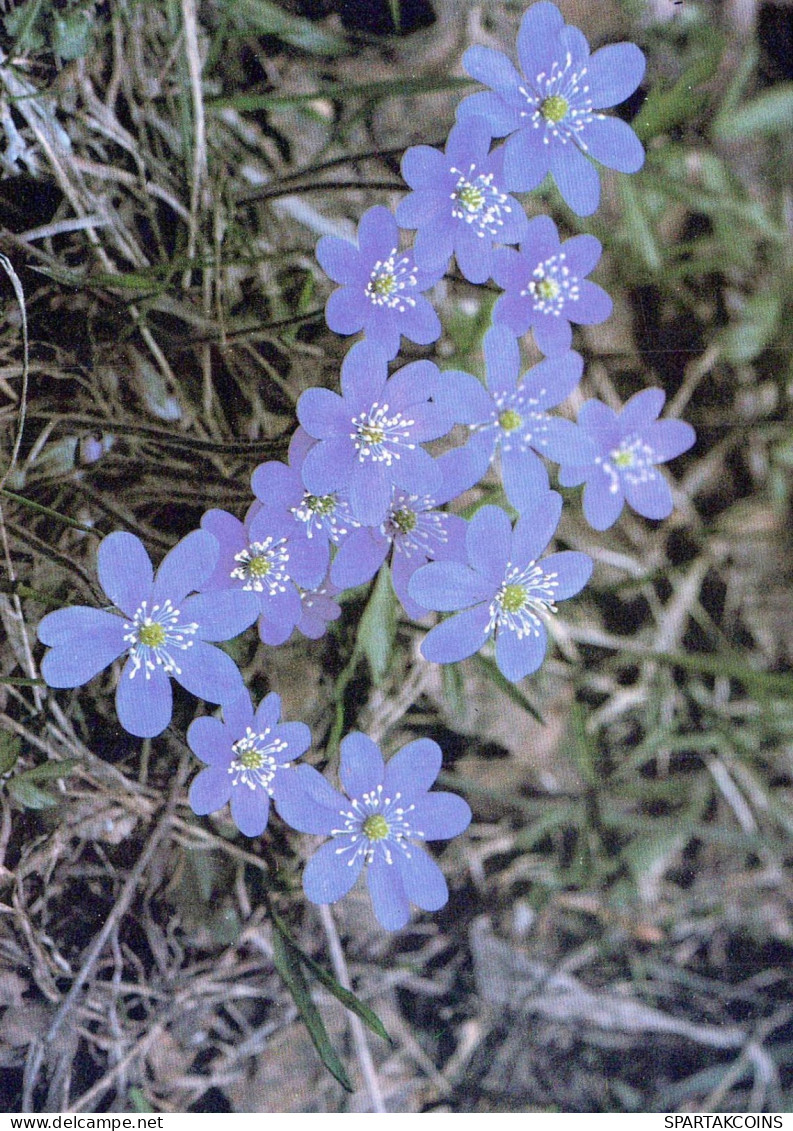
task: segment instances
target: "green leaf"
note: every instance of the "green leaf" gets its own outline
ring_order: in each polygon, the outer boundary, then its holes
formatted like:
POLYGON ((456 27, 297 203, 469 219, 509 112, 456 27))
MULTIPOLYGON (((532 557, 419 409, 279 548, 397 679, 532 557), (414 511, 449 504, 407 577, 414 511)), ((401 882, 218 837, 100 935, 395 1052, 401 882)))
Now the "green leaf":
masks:
POLYGON ((632 250, 641 261, 643 266, 654 276, 662 270, 663 262, 650 222, 642 202, 642 196, 628 177, 621 177, 619 184, 623 207, 623 217, 625 225, 625 234, 632 250))
POLYGON ((277 928, 320 984, 325 988, 350 1011, 357 1015, 375 1034, 393 1044, 379 1017, 352 992, 339 984, 333 976, 299 947, 277 914, 271 910, 271 916, 277 928))
POLYGON ((787 133, 793 120, 793 83, 775 85, 772 89, 764 92, 750 102, 735 110, 728 116, 719 116, 714 132, 719 140, 734 140, 760 133, 787 133))
POLYGON ((324 30, 311 21, 287 12, 269 0, 223 0, 221 7, 236 27, 245 32, 275 36, 291 46, 314 54, 337 55, 347 50, 347 44, 344 38, 324 30))
POLYGON ((380 684, 387 673, 392 653, 396 632, 396 599, 392 590, 389 568, 384 565, 379 572, 371 595, 361 618, 357 642, 368 661, 375 684, 380 684))
POLYGON ((396 32, 400 34, 401 28, 401 5, 400 0, 388 0, 391 15, 396 32))
POLYGON ((34 781, 50 780, 64 778, 77 763, 78 759, 65 759, 61 761, 51 760, 25 771, 17 779, 23 778, 34 781))
POLYGON ((57 800, 48 793, 40 789, 24 775, 20 775, 9 782, 9 793, 17 802, 27 808, 37 810, 57 806, 57 800))
POLYGON ((736 364, 749 362, 756 358, 774 338, 778 327, 782 310, 782 301, 779 293, 769 292, 762 292, 749 297, 737 320, 728 325, 719 336, 718 341, 726 359, 736 364))
POLYGON ((85 57, 88 53, 92 45, 94 25, 93 12, 85 9, 72 11, 65 14, 54 13, 50 38, 53 50, 62 60, 67 61, 85 57))
POLYGON ((344 1066, 332 1045, 321 1016, 312 998, 303 972, 300 952, 274 922, 273 935, 273 955, 276 968, 294 1001, 311 1039, 323 1063, 328 1070, 347 1091, 354 1092, 344 1066))
POLYGON ((487 657, 478 654, 473 657, 474 661, 488 678, 515 703, 542 725, 545 725, 544 720, 539 710, 517 686, 505 678, 494 662, 487 657))
POLYGON ((697 88, 714 76, 720 61, 722 52, 721 43, 687 69, 673 87, 665 90, 660 86, 655 86, 647 98, 641 110, 630 124, 641 140, 645 142, 676 127, 683 125, 697 117, 708 100, 708 93, 697 88))
POLYGON ((571 707, 567 735, 567 746, 572 756, 574 762, 584 782, 590 786, 594 786, 597 781, 595 749, 591 738, 586 728, 586 715, 583 707, 579 702, 574 702, 571 707))
POLYGON ((0 774, 4 774, 10 771, 14 766, 19 756, 21 745, 21 739, 18 735, 5 731, 0 731, 0 774))

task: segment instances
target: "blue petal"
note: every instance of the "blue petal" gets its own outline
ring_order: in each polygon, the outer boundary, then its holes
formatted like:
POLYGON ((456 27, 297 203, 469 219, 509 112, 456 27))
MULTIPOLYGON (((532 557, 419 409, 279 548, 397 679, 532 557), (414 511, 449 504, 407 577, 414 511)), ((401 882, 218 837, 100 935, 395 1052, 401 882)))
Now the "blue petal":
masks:
POLYGON ((463 277, 473 284, 482 284, 490 278, 492 271, 492 245, 487 238, 479 237, 468 225, 461 223, 458 227, 456 236, 454 240, 454 251, 458 266, 463 277))
POLYGON ((543 71, 549 72, 551 66, 556 59, 555 48, 558 53, 557 36, 564 26, 564 18, 558 8, 552 3, 542 2, 531 5, 522 18, 517 39, 518 54, 525 76, 533 81, 543 71))
POLYGON ((388 359, 384 351, 373 341, 367 339, 355 344, 346 354, 341 367, 341 387, 344 400, 344 412, 339 417, 339 430, 345 434, 349 432, 350 417, 362 409, 367 409, 375 402, 380 401, 388 378, 388 359))
POLYGON ((625 497, 629 504, 636 512, 644 517, 655 520, 665 519, 673 512, 673 500, 670 488, 662 473, 655 469, 648 469, 646 479, 638 483, 633 483, 628 476, 623 477, 623 488, 625 497))
POLYGON ((493 506, 483 506, 470 521, 466 539, 468 559, 472 566, 486 577, 491 584, 499 585, 503 579, 505 568, 510 556, 510 547, 512 528, 509 518, 503 509, 493 506))
POLYGON ((341 813, 349 807, 347 799, 331 787, 324 777, 313 766, 301 765, 274 776, 273 785, 275 804, 281 818, 291 827, 301 832, 328 836, 332 830, 339 827, 341 813))
POLYGON ((421 296, 416 296, 415 305, 406 309, 400 319, 400 332, 411 341, 418 344, 426 345, 436 341, 441 335, 442 327, 437 314, 429 301, 421 296))
POLYGON ((438 744, 430 739, 424 738, 408 743, 389 759, 386 765, 383 783, 386 792, 392 799, 398 792, 406 803, 411 803, 420 795, 430 789, 440 771, 442 763, 442 752, 438 744))
POLYGON ((213 572, 220 556, 220 543, 206 528, 192 532, 182 539, 166 556, 157 571, 151 593, 152 604, 161 604, 169 598, 177 607, 187 594, 200 589, 213 572))
POLYGON ((446 792, 433 792, 416 800, 410 819, 411 825, 426 841, 445 839, 449 839, 462 833, 471 822, 472 814, 469 805, 461 798, 454 794, 446 792))
POLYGON ((660 413, 665 402, 665 391, 659 388, 648 388, 632 396, 623 409, 619 417, 619 425, 622 437, 632 430, 641 430, 656 419, 660 413))
POLYGON ((488 155, 492 133, 486 118, 468 116, 465 121, 456 123, 449 133, 445 149, 446 169, 454 167, 460 170, 473 164, 477 165, 477 171, 485 174, 492 168, 491 163, 492 155, 488 155))
POLYGON ((676 420, 654 421, 642 430, 642 440, 652 449, 654 461, 660 463, 675 458, 690 448, 696 442, 696 435, 694 430, 688 423, 676 420))
MULTIPOLYGON (((213 716, 202 716, 191 723, 187 731, 186 737, 188 745, 195 755, 207 765, 221 765, 227 768, 232 758, 231 747, 234 741, 244 732, 246 724, 240 729, 230 727, 213 716)), ((244 696, 240 696, 241 701, 247 696, 247 691, 244 696)), ((248 705, 250 709, 250 700, 248 696, 248 705)))
POLYGON ((456 611, 493 598, 495 584, 471 568, 458 562, 433 562, 416 570, 410 582, 408 590, 411 597, 424 609, 443 611, 456 611))
MULTIPOLYGON (((55 645, 44 657, 41 667, 42 675, 49 687, 68 688, 80 686, 90 680, 125 652, 128 646, 124 639, 124 623, 120 618, 94 610, 76 607, 72 609, 65 609, 49 615, 55 617, 74 612, 84 613, 88 612, 107 617, 107 621, 95 626, 82 638, 82 632, 75 633, 61 643, 55 645)), ((85 623, 88 618, 81 616, 70 620, 85 623)))
POLYGON ((342 589, 350 588, 366 583, 375 575, 385 559, 390 543, 379 532, 368 528, 361 528, 352 532, 342 544, 332 564, 330 576, 332 583, 342 589))
POLYGON ((504 185, 509 192, 528 192, 537 188, 545 178, 551 166, 551 146, 544 144, 545 132, 542 127, 536 129, 531 126, 520 129, 508 138, 504 146, 504 185))
POLYGON ((307 490, 314 495, 323 495, 347 488, 354 469, 358 464, 357 453, 348 434, 321 441, 309 451, 302 468, 302 477, 307 490))
POLYGON ((292 507, 299 504, 303 496, 302 482, 296 470, 279 461, 269 461, 258 466, 251 475, 251 489, 261 502, 270 506, 292 507))
POLYGON ((488 387, 492 394, 511 393, 516 389, 520 366, 520 350, 516 337, 504 326, 492 325, 483 337, 483 350, 486 363, 488 387))
MULTIPOLYGON (((431 224, 449 210, 449 193, 436 186, 430 188, 423 188, 410 193, 398 203, 395 213, 397 221, 402 228, 428 230, 423 226, 431 224)), ((418 266, 432 268, 439 262, 441 257, 437 254, 425 256, 424 251, 419 255, 417 238, 413 247, 414 258, 418 266)))
POLYGON ((589 216, 597 209, 600 198, 600 185, 598 172, 593 164, 573 145, 569 144, 562 146, 549 145, 550 155, 550 167, 561 195, 573 212, 580 216, 589 216))
MULTIPOLYGON (((272 729, 278 724, 281 714, 282 706, 280 697, 277 693, 271 692, 261 701, 254 715, 253 728, 260 733, 268 729, 272 729)), ((224 717, 226 712, 224 707, 224 717)))
POLYGON ((548 418, 542 437, 535 446, 540 447, 543 455, 557 463, 578 466, 585 466, 592 463, 598 454, 592 440, 578 427, 571 421, 561 417, 548 418))
POLYGON ((520 388, 524 397, 534 397, 545 407, 552 407, 560 403, 570 395, 579 383, 583 372, 583 359, 577 352, 570 350, 565 353, 544 360, 527 372, 522 380, 520 388))
POLYGON ((110 600, 129 617, 133 617, 144 599, 149 598, 153 577, 151 562, 143 544, 136 536, 125 532, 115 532, 103 539, 98 549, 97 564, 99 581, 110 600))
POLYGON ((255 837, 261 835, 266 827, 268 822, 270 803, 267 791, 259 786, 252 789, 241 783, 231 789, 231 812, 234 822, 239 830, 248 837, 255 837))
POLYGON ((231 640, 252 625, 259 615, 259 601, 256 593, 235 589, 203 594, 187 598, 182 607, 183 620, 188 622, 192 621, 198 624, 197 636, 201 639, 214 642, 231 640))
POLYGON ((594 53, 589 60, 586 81, 589 87, 589 96, 594 106, 599 109, 611 107, 625 101, 640 84, 644 74, 646 63, 644 55, 636 45, 631 43, 620 43, 601 48, 594 53))
POLYGON ((213 571, 201 586, 203 592, 238 588, 240 584, 230 576, 237 563, 234 561, 235 555, 248 546, 248 539, 245 528, 239 520, 227 512, 217 509, 211 509, 202 516, 201 527, 217 539, 219 546, 218 561, 213 571))
POLYGON ((206 815, 222 808, 229 800, 231 793, 231 777, 226 767, 211 767, 199 772, 191 784, 188 796, 188 800, 193 812, 200 816, 206 815))
MULTIPOLYGON (((418 447, 406 453, 391 468, 391 482, 400 486, 410 495, 434 497, 435 491, 441 487, 441 472, 432 456, 422 448, 418 447)), ((370 524, 374 524, 370 518, 370 524)))
POLYGON ((598 454, 605 455, 618 445, 621 435, 621 422, 613 410, 598 400, 593 398, 585 403, 579 411, 578 424, 593 441, 598 448, 598 454))
POLYGON ((443 373, 444 382, 438 399, 448 410, 451 419, 454 423, 465 424, 483 423, 489 420, 493 406, 493 399, 479 380, 474 376, 463 371, 451 370, 443 373))
POLYGON ((589 479, 586 484, 583 497, 583 508, 585 517, 588 523, 596 530, 602 531, 612 526, 619 516, 623 506, 624 498, 622 490, 618 487, 615 491, 611 491, 611 482, 603 473, 594 478, 589 479))
POLYGON ((572 320, 580 324, 599 324, 610 318, 613 308, 613 303, 607 292, 597 285, 587 280, 582 280, 579 285, 580 292, 578 301, 570 307, 566 307, 572 320))
POLYGON ((581 278, 589 274, 596 266, 600 260, 602 253, 602 244, 593 236, 583 233, 564 242, 564 252, 566 259, 566 265, 571 273, 581 278))
POLYGON ((258 628, 259 637, 264 644, 272 647, 276 647, 280 646, 288 641, 292 634, 295 624, 283 623, 274 624, 263 617, 259 619, 258 628))
POLYGON ((399 236, 398 227, 392 213, 384 206, 375 206, 366 211, 359 222, 357 234, 360 249, 368 264, 387 257, 393 249, 399 247, 399 236))
POLYGON ((548 491, 540 503, 530 512, 523 514, 516 524, 512 538, 509 557, 513 564, 521 567, 539 558, 553 536, 559 523, 562 509, 562 497, 556 492, 548 491))
POLYGON ((372 902, 374 912, 378 920, 386 930, 399 930, 407 924, 410 914, 409 903, 402 884, 401 875, 394 864, 389 865, 382 854, 377 854, 367 870, 367 883, 372 902))
POLYGON ((353 468, 348 488, 350 506, 355 519, 364 526, 375 526, 380 524, 386 517, 391 497, 395 468, 402 464, 401 460, 395 462, 390 469, 383 462, 356 463, 353 468))
POLYGON ((292 762, 301 757, 309 748, 312 740, 310 730, 307 725, 301 722, 290 722, 281 724, 274 730, 274 736, 286 742, 287 746, 281 753, 273 755, 277 764, 282 765, 292 762))
POLYGON ((531 327, 534 315, 532 301, 516 291, 500 295, 493 308, 492 317, 494 327, 507 327, 514 336, 519 337, 525 334, 531 327))
POLYGON ((448 889, 442 872, 433 859, 421 847, 411 846, 409 856, 405 853, 394 854, 395 863, 400 875, 403 889, 409 901, 425 911, 437 911, 448 902, 448 889))
POLYGON ((363 794, 375 790, 378 785, 382 784, 384 771, 384 761, 379 747, 366 735, 360 732, 353 732, 343 739, 340 746, 341 757, 339 774, 342 785, 351 799, 360 798, 363 794))
POLYGON ((306 895, 311 902, 319 904, 335 903, 346 895, 354 885, 363 867, 363 855, 353 857, 351 852, 338 853, 342 840, 335 838, 320 847, 307 864, 303 876, 303 887, 306 895))
MULTIPOLYGON (((532 330, 536 344, 540 351, 548 357, 562 354, 570 350, 572 339, 572 333, 570 323, 564 315, 556 315, 535 310, 533 314, 533 321, 532 330)), ((564 309, 572 319, 577 320, 577 303, 566 303, 564 309)))
POLYGON ((291 582, 287 582, 283 590, 279 590, 271 594, 260 594, 262 616, 259 623, 261 628, 262 621, 266 622, 272 626, 288 628, 290 632, 300 618, 302 611, 302 607, 298 591, 291 582))
POLYGON ((125 665, 120 676, 115 699, 117 713, 122 727, 133 735, 144 738, 153 737, 161 733, 170 721, 172 713, 172 690, 170 680, 161 667, 156 667, 147 679, 141 669, 132 676, 133 668, 131 659, 125 665))
POLYGON ((212 703, 225 703, 236 698, 242 693, 244 686, 239 669, 229 655, 217 648, 200 640, 196 640, 192 647, 178 653, 175 658, 181 670, 179 673, 174 672, 174 678, 188 691, 197 697, 212 703))
POLYGON ((545 656, 547 645, 547 638, 545 626, 541 623, 537 626, 536 635, 530 633, 519 638, 517 632, 503 627, 498 630, 496 636, 496 663, 502 674, 511 682, 517 682, 539 669, 545 656))
POLYGON ((495 49, 477 45, 467 49, 462 58, 463 66, 470 76, 497 91, 508 96, 517 92, 522 80, 520 75, 508 57, 502 52, 495 49))
POLYGON ((349 433, 351 414, 350 408, 338 394, 323 388, 313 388, 305 391, 299 399, 297 407, 297 416, 306 432, 315 439, 321 440, 349 433))
POLYGON ((555 592, 555 601, 567 599, 579 593, 590 579, 593 571, 593 562, 589 555, 574 551, 565 551, 548 556, 540 563, 546 573, 556 573, 558 586, 555 592))
POLYGON ((501 462, 504 488, 509 502, 521 513, 534 509, 547 493, 549 489, 549 481, 547 472, 541 460, 531 451, 522 451, 516 447, 508 451, 502 451, 501 462))
POLYGON ((108 612, 87 606, 70 606, 45 615, 38 626, 37 633, 39 641, 47 646, 66 645, 72 648, 78 643, 83 644, 96 634, 104 634, 109 640, 115 631, 121 643, 118 654, 124 650, 124 619, 108 612))
POLYGON ((362 329, 366 320, 368 309, 371 305, 365 295, 363 287, 346 286, 333 291, 326 302, 325 311, 326 323, 331 330, 342 335, 347 335, 355 333, 362 329))
POLYGON ((503 137, 521 125, 520 111, 517 104, 509 104, 495 92, 485 91, 473 94, 463 99, 457 108, 457 121, 463 123, 475 117, 484 119, 487 123, 490 132, 493 137, 503 137))
POLYGON ((456 614, 430 630, 421 645, 422 655, 431 662, 440 663, 458 662, 478 652, 489 636, 490 615, 489 604, 484 603, 456 614))
MULTIPOLYGON (((400 166, 402 177, 412 189, 432 189, 448 170, 448 163, 444 155, 436 149, 426 145, 411 146, 405 151, 400 166)), ((399 210, 405 202, 403 198, 397 209, 397 220, 400 225, 410 227, 414 225, 402 225, 399 219, 399 210)))
POLYGON ((345 285, 354 284, 368 277, 367 265, 361 262, 361 255, 357 247, 350 241, 331 236, 320 238, 316 248, 316 257, 325 273, 335 282, 345 285))
MULTIPOLYGON (((434 217, 429 217, 426 226, 421 227, 416 236, 414 244, 414 252, 417 265, 425 269, 442 268, 445 272, 454 249, 455 239, 455 221, 449 216, 440 214, 434 217)), ((443 203, 444 211, 448 201, 448 193, 443 203)), ((435 210, 440 213, 441 209, 435 210)))

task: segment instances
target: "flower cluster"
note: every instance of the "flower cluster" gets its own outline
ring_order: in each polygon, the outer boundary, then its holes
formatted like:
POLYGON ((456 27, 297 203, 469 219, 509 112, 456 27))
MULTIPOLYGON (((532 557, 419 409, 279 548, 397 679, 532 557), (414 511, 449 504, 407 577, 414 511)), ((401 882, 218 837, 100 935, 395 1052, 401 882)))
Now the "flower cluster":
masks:
POLYGON ((256 708, 233 659, 213 644, 230 640, 256 623, 260 640, 269 647, 283 645, 295 631, 316 641, 340 615, 344 591, 368 583, 381 570, 389 570, 394 591, 408 619, 425 622, 434 612, 452 614, 429 628, 420 645, 425 660, 446 665, 491 648, 503 677, 518 682, 541 667, 558 603, 581 592, 594 565, 585 553, 550 548, 563 510, 546 465, 555 463, 560 487, 583 486, 583 516, 598 531, 615 523, 625 502, 648 519, 670 514, 674 496, 659 466, 694 444, 694 430, 680 421, 658 420, 665 394, 654 388, 635 394, 619 414, 597 400, 586 401, 576 421, 557 411, 580 384, 585 361, 572 347, 577 326, 601 323, 611 315, 611 298, 589 275, 597 269, 603 247, 588 233, 563 239, 549 215, 528 215, 514 194, 535 189, 550 171, 567 206, 583 217, 598 207, 599 181, 595 162, 626 173, 640 169, 643 149, 628 125, 601 112, 630 96, 642 78, 645 60, 635 44, 616 44, 594 52, 551 2, 529 7, 516 41, 520 70, 502 52, 472 46, 462 59, 468 72, 488 88, 463 99, 443 152, 420 144, 407 150, 400 168, 409 190, 395 209, 372 207, 360 219, 356 242, 325 236, 316 247, 317 260, 337 287, 327 299, 326 324, 340 335, 361 334, 341 364, 339 390, 315 386, 301 395, 287 462, 268 461, 253 470, 251 503, 242 517, 214 508, 165 558, 155 576, 142 542, 130 534, 112 533, 99 545, 98 572, 111 609, 72 607, 45 616, 39 627, 45 681, 53 688, 79 686, 119 659, 115 706, 122 726, 135 736, 154 737, 168 725, 172 712, 172 680, 221 711, 192 721, 186 742, 204 766, 190 785, 189 801, 196 815, 214 813, 226 806, 242 834, 260 836, 273 809, 292 829, 329 838, 306 866, 303 882, 308 899, 323 904, 341 899, 364 871, 377 918, 390 930, 407 923, 410 904, 433 911, 447 902, 448 887, 423 843, 457 836, 472 819, 467 803, 452 794, 428 792, 441 767, 441 750, 427 738, 411 742, 387 762, 365 734, 351 733, 341 742, 340 792, 302 758, 312 741, 304 723, 281 721, 281 698, 271 691, 256 708), (427 295, 453 259, 470 284, 492 281, 500 291, 484 341, 484 379, 422 359, 391 368, 403 338, 422 346, 438 340, 442 325, 427 295), (520 340, 528 334, 544 359, 523 373, 520 340), (479 483, 470 521, 448 508, 479 483), (517 517, 496 504, 502 490, 517 517), (425 446, 447 437, 443 455, 425 446), (409 249, 399 229, 416 232, 409 249))

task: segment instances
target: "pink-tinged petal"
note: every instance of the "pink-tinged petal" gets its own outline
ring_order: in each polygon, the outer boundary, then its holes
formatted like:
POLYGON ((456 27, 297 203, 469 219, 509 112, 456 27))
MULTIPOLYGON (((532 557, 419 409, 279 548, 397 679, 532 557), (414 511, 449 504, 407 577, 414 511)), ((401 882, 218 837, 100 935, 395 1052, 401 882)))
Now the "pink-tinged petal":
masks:
MULTIPOLYGON (((236 738, 243 734, 247 723, 239 730, 226 725, 217 718, 209 716, 202 716, 192 722, 188 728, 186 737, 188 745, 195 755, 207 765, 220 766, 227 768, 232 758, 231 747, 236 738)), ((248 695, 248 706, 250 709, 250 699, 248 695)), ((244 696, 239 697, 244 701, 244 696)))
POLYGON ((238 697, 244 689, 241 673, 229 655, 217 648, 200 640, 195 640, 192 647, 175 653, 174 658, 180 670, 173 672, 174 677, 185 689, 198 698, 214 703, 225 703, 238 697))
MULTIPOLYGON (((400 165, 402 177, 412 189, 425 189, 434 187, 448 170, 448 162, 441 152, 427 145, 410 146, 405 152, 400 165)), ((399 207, 405 202, 401 200, 399 207)))
POLYGON ((521 65, 528 80, 535 80, 541 72, 549 73, 558 51, 556 46, 558 34, 564 26, 564 16, 554 4, 546 2, 532 4, 523 16, 517 38, 517 50, 521 65))
POLYGON ((508 57, 502 52, 492 48, 477 45, 466 49, 462 59, 463 66, 471 77, 500 93, 509 95, 516 92, 522 81, 520 75, 508 57))
POLYGON ((472 816, 470 807, 463 799, 452 793, 436 792, 427 794, 416 801, 411 816, 411 826, 422 835, 422 839, 428 841, 451 838, 460 834, 469 826, 472 816))
POLYGON ((340 746, 341 757, 339 774, 342 785, 351 799, 360 798, 362 794, 370 792, 383 782, 384 763, 381 751, 371 738, 360 732, 353 732, 343 739, 340 746))
POLYGON ((276 647, 280 646, 288 641, 292 634, 294 625, 287 623, 272 624, 263 617, 259 619, 258 627, 258 631, 261 641, 265 644, 272 647, 276 647))
POLYGON ((367 315, 367 309, 370 305, 364 293, 363 286, 358 287, 346 286, 336 290, 329 296, 325 308, 326 323, 330 329, 339 334, 346 335, 356 333, 364 327, 367 315))
POLYGON ((637 513, 648 519, 659 520, 666 518, 672 513, 674 503, 670 488, 662 473, 654 468, 645 470, 645 478, 635 483, 629 475, 624 475, 622 484, 626 500, 637 513))
POLYGON ((437 743, 430 739, 424 738, 409 742, 388 760, 383 780, 384 790, 391 799, 398 793, 409 803, 429 789, 435 781, 442 766, 442 752, 437 743))
POLYGON ((550 154, 550 168, 562 197, 575 214, 586 217, 596 211, 600 198, 600 188, 599 175, 594 165, 571 143, 564 146, 549 146, 550 154))
POLYGON ((492 584, 499 585, 503 578, 507 562, 510 558, 512 527, 508 516, 501 508, 493 506, 483 506, 470 521, 466 539, 468 559, 474 568, 488 579, 492 584))
POLYGON ((349 241, 331 236, 325 236, 317 243, 316 256, 324 272, 334 281, 340 284, 348 285, 366 281, 369 273, 365 264, 361 262, 361 255, 357 247, 349 241))
POLYGON ((199 590, 212 574, 219 559, 220 547, 218 540, 205 528, 192 532, 182 539, 166 556, 157 571, 151 593, 152 605, 162 604, 169 599, 177 606, 187 594, 199 590))
POLYGON ((403 889, 408 900, 425 911, 437 911, 448 902, 448 888, 442 872, 433 859, 421 847, 411 846, 409 856, 405 853, 397 853, 394 857, 395 863, 400 875, 403 889))
POLYGON ((421 645, 421 653, 429 662, 442 663, 458 662, 478 652, 490 635, 489 628, 490 617, 489 604, 484 603, 456 614, 430 630, 421 645))
POLYGON ((382 926, 387 930, 399 930, 407 924, 410 915, 409 902, 403 886, 400 874, 395 865, 387 863, 383 855, 378 853, 367 870, 367 883, 375 915, 382 926))
MULTIPOLYGON (((48 686, 55 688, 73 688, 88 682, 125 652, 128 645, 124 638, 124 621, 109 614, 100 614, 108 617, 81 639, 79 635, 74 635, 69 639, 55 645, 44 657, 41 667, 42 675, 48 686)), ((83 612, 83 609, 61 609, 60 613, 83 612)), ((77 621, 85 625, 87 618, 80 617, 77 621)), ((100 613, 100 610, 86 610, 86 612, 100 613)), ((59 613, 52 613, 55 618, 59 613)))
POLYGON ((581 141, 589 155, 607 167, 626 173, 635 173, 643 166, 645 157, 644 148, 633 130, 623 121, 615 117, 598 117, 589 122, 581 141))
POLYGON ((530 633, 519 638, 517 632, 502 627, 496 633, 496 663, 502 674, 511 682, 517 682, 539 669, 544 659, 547 647, 547 634, 542 621, 536 628, 536 634, 530 633))
POLYGON ((517 522, 513 533, 509 558, 513 565, 521 567, 539 558, 552 538, 558 526, 562 509, 562 498, 557 492, 549 491, 541 502, 530 512, 524 513, 517 522))
POLYGON ((241 783, 232 788, 230 801, 232 818, 238 829, 245 835, 249 837, 257 837, 263 833, 268 823, 270 804, 269 797, 265 789, 257 787, 252 789, 241 783))
POLYGON ((147 679, 142 669, 135 672, 130 659, 122 671, 117 688, 115 702, 119 720, 123 728, 135 736, 145 738, 154 737, 162 732, 170 721, 172 713, 172 690, 170 680, 160 665, 155 667, 147 679))
POLYGON ((144 599, 149 597, 153 579, 152 565, 143 543, 135 536, 126 532, 115 532, 103 539, 98 549, 97 564, 99 581, 110 600, 129 617, 133 617, 144 599))
POLYGON ((655 420, 663 409, 666 397, 664 390, 657 388, 648 388, 633 395, 625 405, 619 417, 619 427, 623 436, 634 430, 642 430, 651 422, 655 420))
POLYGON ((644 75, 646 64, 645 56, 634 43, 620 43, 601 48, 592 55, 589 61, 586 82, 589 87, 589 95, 594 106, 600 109, 614 106, 624 101, 634 92, 641 82, 644 75))
POLYGON ((360 219, 357 235, 362 256, 368 264, 388 257, 399 245, 399 231, 395 218, 389 210, 382 206, 376 206, 367 210, 360 219))
POLYGON ((229 800, 231 793, 231 776, 226 768, 216 767, 211 767, 199 772, 191 784, 188 796, 189 804, 196 815, 203 816, 221 809, 229 800))
POLYGON ((351 852, 339 853, 340 845, 335 838, 320 847, 307 864, 303 874, 303 887, 306 895, 311 902, 318 904, 335 903, 346 895, 354 885, 363 867, 363 856, 353 857, 351 852))

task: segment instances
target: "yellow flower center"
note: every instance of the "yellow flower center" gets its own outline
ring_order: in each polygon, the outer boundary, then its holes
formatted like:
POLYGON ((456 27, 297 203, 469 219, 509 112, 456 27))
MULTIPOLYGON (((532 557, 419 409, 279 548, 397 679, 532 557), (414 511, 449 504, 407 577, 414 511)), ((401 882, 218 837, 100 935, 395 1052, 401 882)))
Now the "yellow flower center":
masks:
POLYGON ((385 434, 384 429, 372 424, 364 425, 359 428, 359 434, 362 440, 368 445, 377 445, 382 444, 385 438, 385 434))
POLYGON ((551 300, 557 297, 560 289, 558 283, 552 278, 545 277, 535 284, 535 293, 541 298, 546 301, 551 300))
POLYGON ((540 107, 540 110, 544 118, 551 123, 557 123, 564 119, 568 112, 569 108, 569 104, 566 99, 559 95, 552 95, 543 101, 540 107))
POLYGON ((250 575, 254 577, 263 577, 268 575, 272 568, 272 563, 268 558, 261 556, 251 558, 248 568, 250 575))
POLYGON ((260 750, 254 747, 238 751, 238 760, 245 769, 259 769, 264 762, 264 758, 260 750))
POLYGON ((507 585, 504 590, 500 600, 502 608, 505 612, 513 614, 518 612, 527 604, 527 597, 525 588, 520 585, 507 585))
POLYGON ((514 431, 522 425, 522 417, 515 410, 509 409, 502 412, 499 416, 498 420, 502 429, 508 432, 514 431))
POLYGON ((460 203, 468 212, 473 213, 480 211, 484 205, 485 201, 485 197, 480 188, 472 184, 468 183, 461 189, 457 195, 460 203))
POLYGON ((392 517, 394 523, 402 533, 408 533, 416 528, 417 518, 415 512, 407 508, 396 510, 392 517))
POLYGON ((634 456, 631 451, 623 450, 618 450, 613 453, 612 459, 615 465, 619 467, 630 467, 634 461, 634 456))
POLYGON ((138 642, 150 648, 158 648, 165 642, 166 636, 166 631, 163 625, 156 622, 152 622, 141 626, 138 632, 138 642))
POLYGON ((397 285, 396 280, 394 275, 390 273, 383 273, 372 280, 370 284, 371 290, 377 295, 386 297, 392 294, 395 290, 397 285))
POLYGON ((362 830, 365 836, 371 841, 378 841, 387 838, 389 831, 388 823, 382 815, 377 814, 367 817, 363 824, 362 830))

